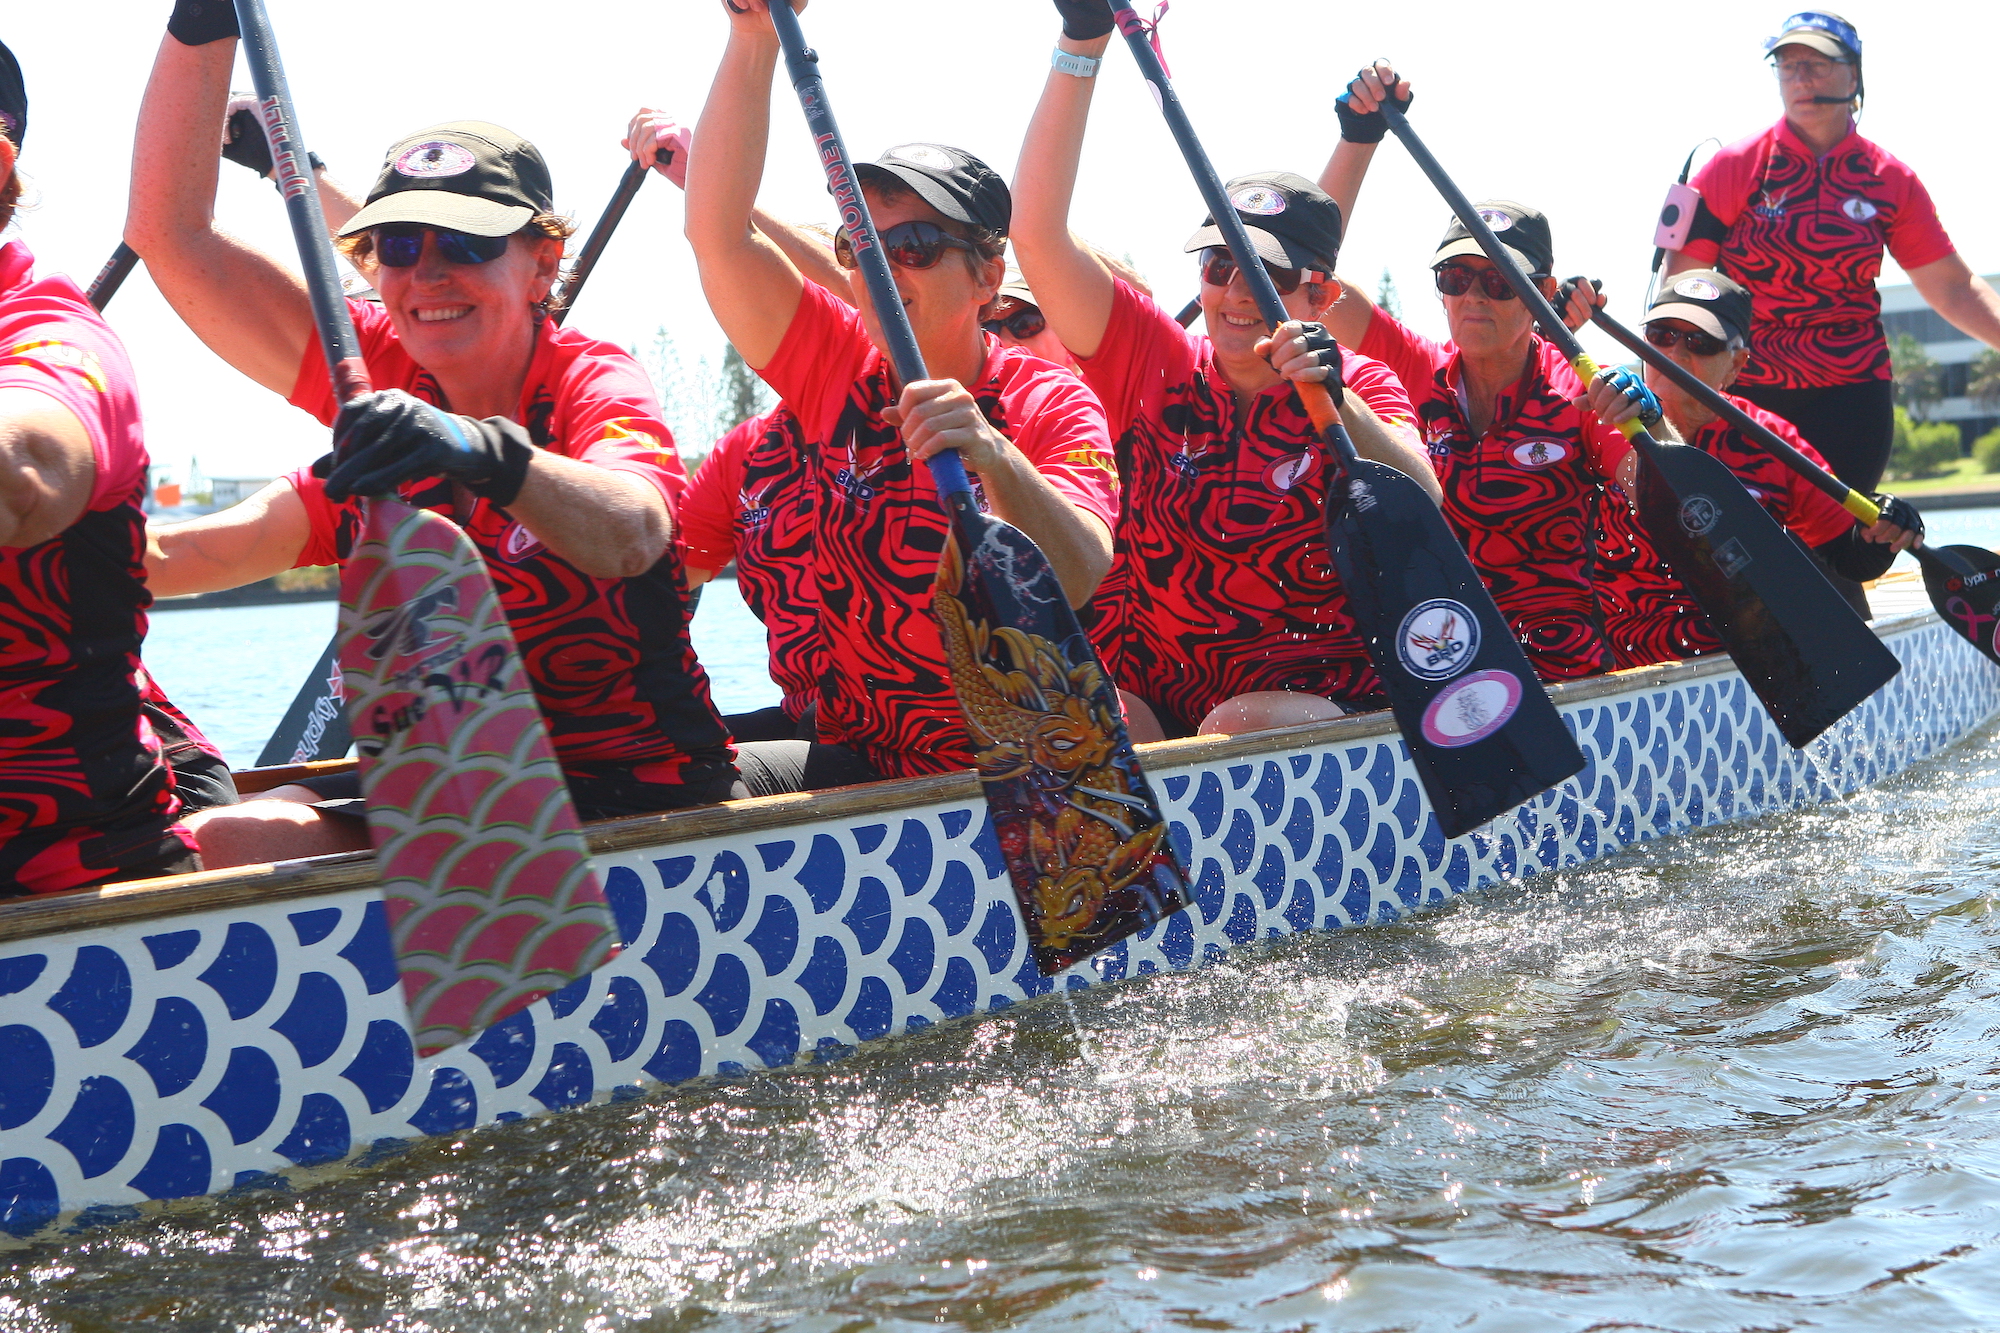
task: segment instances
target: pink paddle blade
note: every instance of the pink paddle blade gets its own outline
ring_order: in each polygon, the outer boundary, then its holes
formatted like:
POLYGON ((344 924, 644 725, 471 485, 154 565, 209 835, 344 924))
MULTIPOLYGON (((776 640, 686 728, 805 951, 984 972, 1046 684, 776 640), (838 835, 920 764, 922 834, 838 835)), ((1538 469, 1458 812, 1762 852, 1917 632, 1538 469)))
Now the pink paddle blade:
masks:
POLYGON ((339 657, 377 865, 419 1053, 427 1055, 449 1047, 602 965, 620 944, 553 749, 481 555, 454 524, 434 513, 379 498, 368 502, 363 536, 343 571, 339 657))

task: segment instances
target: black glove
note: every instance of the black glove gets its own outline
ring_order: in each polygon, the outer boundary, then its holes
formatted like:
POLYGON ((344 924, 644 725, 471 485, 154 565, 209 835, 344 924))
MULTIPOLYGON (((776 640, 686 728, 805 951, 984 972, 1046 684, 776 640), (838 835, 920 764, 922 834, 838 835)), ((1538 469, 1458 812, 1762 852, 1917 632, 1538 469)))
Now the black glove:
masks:
POLYGON ((254 113, 246 109, 237 111, 230 116, 227 125, 228 137, 221 150, 223 157, 233 163, 251 170, 261 177, 271 177, 274 165, 266 133, 254 113))
POLYGON ((338 503, 353 496, 387 494, 403 481, 442 476, 463 482, 473 493, 504 507, 516 500, 536 449, 523 426, 501 417, 480 420, 444 412, 398 389, 361 394, 343 406, 335 422, 335 462, 325 484, 328 498, 338 503))
POLYGON ((1869 496, 1881 511, 1880 519, 1923 537, 1925 528, 1921 514, 1913 504, 1906 500, 1889 493, 1876 493, 1869 496))
POLYGON ((1108 0, 1053 0, 1062 19, 1064 35, 1072 40, 1083 41, 1105 36, 1113 30, 1115 23, 1108 0))
POLYGON ((1342 354, 1337 342, 1322 323, 1308 322, 1302 325, 1302 332, 1308 351, 1320 365, 1329 368, 1329 373, 1321 382, 1328 392, 1338 398, 1344 388, 1342 354))
MULTIPOLYGON (((1355 143, 1378 143, 1388 134, 1388 122, 1380 110, 1364 114, 1356 111, 1352 106, 1349 92, 1344 92, 1336 98, 1335 108, 1339 122, 1342 140, 1355 143)), ((1414 99, 1413 93, 1396 97, 1398 107, 1406 113, 1414 99)), ((1394 96, 1403 89, 1400 79, 1387 90, 1394 96)))
POLYGON ((241 37, 233 0, 177 0, 168 24, 168 32, 185 46, 199 46, 227 38, 241 37))

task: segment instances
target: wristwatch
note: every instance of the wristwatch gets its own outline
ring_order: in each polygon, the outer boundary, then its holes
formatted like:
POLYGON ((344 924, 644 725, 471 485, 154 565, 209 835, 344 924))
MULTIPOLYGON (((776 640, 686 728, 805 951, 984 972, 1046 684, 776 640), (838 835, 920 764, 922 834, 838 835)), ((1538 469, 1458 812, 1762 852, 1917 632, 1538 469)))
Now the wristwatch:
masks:
POLYGON ((1058 47, 1052 51, 1051 64, 1054 69, 1078 78, 1095 78, 1102 63, 1102 59, 1089 57, 1065 51, 1058 47))

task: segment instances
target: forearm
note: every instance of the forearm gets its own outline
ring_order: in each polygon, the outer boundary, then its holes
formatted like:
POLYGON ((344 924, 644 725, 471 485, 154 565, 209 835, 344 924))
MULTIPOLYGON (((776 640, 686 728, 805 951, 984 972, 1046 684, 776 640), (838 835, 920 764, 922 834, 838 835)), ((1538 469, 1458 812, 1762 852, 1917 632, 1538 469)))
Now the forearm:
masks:
POLYGON ((1344 389, 1338 414, 1361 457, 1390 466, 1416 480, 1435 502, 1441 502, 1442 492, 1439 482, 1424 453, 1405 428, 1394 428, 1383 422, 1352 389, 1344 389))
POLYGON ((672 514, 660 492, 641 477, 539 450, 531 461, 526 481, 507 511, 555 554, 594 578, 635 578, 650 569, 666 551, 673 537, 672 514))
POLYGON ((296 566, 308 535, 304 506, 289 482, 280 480, 237 506, 184 523, 147 528, 147 584, 155 597, 218 591, 255 582, 296 566))
POLYGON ((1962 279, 1945 288, 1931 304, 1957 329, 1991 347, 2000 348, 2000 295, 1982 278, 1967 271, 1962 279))
POLYGON ((751 215, 751 225, 781 251, 801 276, 851 304, 851 289, 844 270, 837 264, 830 246, 820 234, 772 216, 760 208, 754 208, 751 215))
POLYGON ((1065 499, 1019 450, 1007 448, 1002 465, 990 465, 979 476, 991 514, 1015 526, 1034 541, 1048 559, 1072 607, 1079 607, 1086 603, 1109 568, 1112 550, 1110 533, 1101 520, 1082 511, 1065 499))
POLYGON ((336 236, 351 218, 360 211, 364 201, 355 197, 345 186, 334 180, 323 167, 313 172, 322 215, 330 235, 336 236))
POLYGON ((135 132, 125 240, 148 261, 149 274, 161 263, 178 259, 194 237, 211 230, 220 162, 216 136, 229 100, 229 80, 238 43, 233 38, 190 47, 169 35, 163 37, 143 98, 135 132))
POLYGON ((1379 145, 1374 143, 1355 143, 1342 139, 1337 144, 1316 184, 1339 205, 1344 235, 1351 230, 1353 213, 1364 180, 1379 145))
MULTIPOLYGON (((1091 252, 1070 232, 1069 219, 1095 79, 1079 78, 1051 68, 1025 137, 1015 174, 1010 239, 1017 265, 1036 294, 1043 313, 1071 353, 1086 358, 1098 352, 1110 314, 1113 283, 1091 252)), ((1081 42, 1064 36, 1057 43, 1062 51, 1100 58, 1108 47, 1109 36, 1081 42)))

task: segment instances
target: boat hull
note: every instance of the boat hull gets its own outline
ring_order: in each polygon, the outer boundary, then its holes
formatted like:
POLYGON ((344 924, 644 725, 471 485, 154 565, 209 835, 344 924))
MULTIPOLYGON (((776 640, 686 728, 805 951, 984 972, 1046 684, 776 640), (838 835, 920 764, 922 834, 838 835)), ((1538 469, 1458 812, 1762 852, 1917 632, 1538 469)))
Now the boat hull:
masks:
POLYGON ((184 888, 0 908, 0 1230, 25 1236, 58 1221, 109 1221, 147 1203, 253 1185, 388 1145, 701 1077, 778 1067, 1070 988, 1198 965, 1263 938, 1395 919, 1487 884, 1594 860, 1633 843, 1713 823, 1827 800, 1878 781, 1966 736, 2000 709, 2000 671, 1928 614, 1882 627, 1905 669, 1884 690, 1804 751, 1792 751, 1726 660, 1680 664, 1565 686, 1554 692, 1590 766, 1545 796, 1461 839, 1442 838, 1405 749, 1387 722, 1371 717, 1244 738, 1168 743, 1145 753, 1194 887, 1189 909, 1053 979, 1039 976, 975 781, 953 777, 667 816, 598 838, 597 860, 627 948, 594 975, 437 1057, 415 1058, 379 898, 360 869, 266 873, 264 885, 193 876, 184 888))

